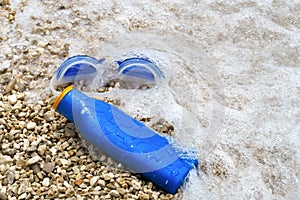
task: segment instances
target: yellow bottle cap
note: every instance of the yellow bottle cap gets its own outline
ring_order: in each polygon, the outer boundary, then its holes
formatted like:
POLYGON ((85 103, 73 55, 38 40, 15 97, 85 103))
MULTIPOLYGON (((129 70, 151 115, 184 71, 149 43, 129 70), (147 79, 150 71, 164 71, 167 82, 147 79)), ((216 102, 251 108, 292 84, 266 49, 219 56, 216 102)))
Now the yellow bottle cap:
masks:
POLYGON ((73 89, 73 86, 69 86, 63 90, 60 94, 55 101, 53 105, 53 109, 54 107, 55 111, 60 102, 67 93, 73 89))

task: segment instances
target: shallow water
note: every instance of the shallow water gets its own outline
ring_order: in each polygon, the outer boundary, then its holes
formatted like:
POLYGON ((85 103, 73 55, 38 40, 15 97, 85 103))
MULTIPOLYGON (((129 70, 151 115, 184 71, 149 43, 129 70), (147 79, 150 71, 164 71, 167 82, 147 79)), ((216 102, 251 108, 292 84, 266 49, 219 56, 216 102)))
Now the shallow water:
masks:
MULTIPOLYGON (((87 54, 98 58, 115 55, 138 44, 132 42, 135 38, 126 32, 154 32, 158 38, 147 41, 146 37, 153 38, 153 35, 145 37, 140 46, 156 44, 159 50, 166 52, 173 58, 179 58, 180 71, 176 68, 170 68, 167 74, 173 74, 168 78, 187 113, 180 111, 179 118, 183 118, 185 131, 177 128, 176 139, 183 145, 189 145, 199 151, 199 159, 201 168, 199 177, 192 173, 183 195, 183 199, 297 199, 300 195, 299 171, 300 155, 300 106, 299 101, 300 91, 300 17, 300 2, 275 0, 271 1, 248 1, 244 0, 234 1, 221 0, 199 1, 159 1, 149 0, 141 2, 131 1, 116 2, 96 1, 76 1, 76 4, 69 0, 59 1, 67 8, 59 11, 57 3, 45 2, 34 0, 28 3, 23 12, 17 15, 16 22, 22 31, 24 40, 16 41, 12 39, 1 46, 4 50, 6 44, 10 47, 14 45, 26 45, 26 36, 41 41, 51 41, 58 40, 65 44, 69 44, 67 55, 87 54), (41 27, 61 27, 47 35, 34 34, 31 29, 42 20, 41 27), (184 45, 180 39, 174 41, 176 31, 190 36, 193 49, 188 45, 184 45), (193 63, 192 69, 199 73, 199 76, 185 66, 185 61, 193 63), (186 119, 196 120, 192 126, 185 126, 190 124, 186 119), (121 50, 112 52, 114 46, 118 46, 121 50), (201 56, 195 58, 195 47, 201 56), (123 41, 117 45, 107 46, 117 41, 123 41), (182 85, 190 87, 182 91, 182 85), (51 19, 52 23, 47 23, 45 19, 51 19), (195 125, 201 126, 195 130, 195 125)), ((50 66, 47 70, 51 75, 65 58, 63 56, 55 58, 56 66, 50 66)), ((2 34, 9 32, 10 26, 1 29, 2 34)), ((40 94, 40 90, 28 91, 28 94, 40 94)), ((18 9, 19 1, 11 1, 14 7, 18 9)), ((180 124, 177 119, 172 121, 180 128, 180 124)), ((128 105, 128 111, 138 112, 128 105)), ((47 87, 41 80, 41 87, 47 87)), ((16 30, 13 34, 19 34, 16 30)))

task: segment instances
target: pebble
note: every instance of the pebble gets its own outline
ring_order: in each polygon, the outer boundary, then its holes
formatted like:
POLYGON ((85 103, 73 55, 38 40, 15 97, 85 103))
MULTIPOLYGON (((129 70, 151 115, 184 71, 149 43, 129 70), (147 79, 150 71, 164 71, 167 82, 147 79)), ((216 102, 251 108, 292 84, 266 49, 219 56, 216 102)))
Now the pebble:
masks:
POLYGON ((5 150, 10 148, 10 144, 9 143, 5 143, 3 144, 2 145, 2 149, 5 150))
POLYGON ((7 123, 6 120, 2 118, 0 118, 0 125, 5 125, 6 127, 7 123))
POLYGON ((8 98, 8 102, 12 105, 13 105, 17 102, 17 98, 16 94, 12 94, 14 95, 10 95, 6 98, 8 98))
POLYGON ((30 144, 33 146, 38 146, 42 140, 41 136, 39 139, 35 140, 30 144))
POLYGON ((83 184, 80 184, 80 188, 85 189, 88 187, 85 183, 81 183, 83 184))
POLYGON ((43 156, 45 153, 47 149, 47 146, 45 145, 40 145, 37 150, 40 156, 43 156))
POLYGON ((10 80, 6 87, 5 91, 7 94, 12 91, 18 81, 19 77, 19 75, 15 77, 10 80))
POLYGON ((29 122, 26 127, 29 131, 30 130, 35 129, 36 125, 36 123, 34 122, 29 122))
POLYGON ((31 152, 33 152, 37 150, 37 147, 35 146, 29 146, 26 150, 26 151, 31 152))
POLYGON ((99 181, 98 179, 98 182, 100 186, 105 187, 106 184, 104 180, 100 179, 99 181))
POLYGON ((55 115, 54 111, 47 111, 44 115, 44 119, 48 122, 53 121, 55 119, 55 115))
POLYGON ((50 184, 50 179, 48 177, 44 178, 44 180, 42 181, 42 185, 46 187, 48 187, 50 184))
POLYGON ((41 158, 40 156, 35 156, 31 158, 27 161, 26 165, 29 166, 34 164, 38 162, 41 158))
POLYGON ((66 159, 60 159, 60 163, 63 165, 68 165, 69 161, 66 159))
MULTIPOLYGON (((14 105, 12 109, 15 110, 21 110, 23 106, 21 102, 20 101, 18 102, 14 105)), ((20 117, 22 117, 22 114, 24 116, 22 113, 20 117)))
POLYGON ((108 193, 112 196, 115 197, 120 197, 121 196, 119 192, 116 190, 112 190, 108 193))
POLYGON ((68 188, 71 186, 67 181, 64 181, 63 185, 68 188))
POLYGON ((51 173, 54 169, 55 167, 55 163, 51 162, 47 163, 45 163, 43 167, 42 166, 43 171, 47 173, 51 173))
POLYGON ((26 95, 23 93, 18 93, 17 95, 17 99, 20 100, 24 100, 24 99, 26 95))
MULTIPOLYGON (((148 194, 143 194, 141 195, 140 195, 139 199, 142 200, 149 200, 150 198, 148 194)), ((166 198, 167 200, 172 198, 166 198)))
POLYGON ((126 191, 124 188, 122 188, 120 187, 116 189, 120 194, 124 195, 126 191))
POLYGON ((27 195, 28 194, 24 193, 18 197, 18 200, 25 199, 26 199, 27 195))
POLYGON ((114 174, 112 172, 108 172, 110 173, 107 173, 103 175, 105 181, 106 180, 107 181, 113 179, 114 178, 114 174))
POLYGON ((14 143, 13 146, 13 148, 18 149, 20 149, 20 145, 18 143, 14 143))
POLYGON ((17 166, 22 167, 26 166, 26 160, 25 160, 21 158, 19 159, 17 159, 16 164, 17 166))
POLYGON ((30 143, 28 139, 24 139, 23 144, 23 150, 27 150, 28 146, 29 148, 30 143))
POLYGON ((0 158, 0 164, 7 164, 13 161, 13 159, 9 156, 5 155, 1 155, 0 158))
POLYGON ((74 183, 75 185, 80 186, 83 182, 83 180, 81 179, 77 180, 75 180, 74 183))
POLYGON ((28 182, 24 181, 22 182, 21 183, 19 187, 17 192, 19 196, 21 194, 22 194, 26 192, 27 183, 28 182))
POLYGON ((135 180, 132 180, 131 183, 134 189, 138 190, 141 189, 141 183, 135 180))
POLYGON ((100 177, 99 176, 95 176, 91 178, 90 181, 90 185, 93 186, 96 184, 100 177))
POLYGON ((34 174, 38 175, 40 171, 40 165, 38 164, 34 164, 34 166, 33 164, 31 168, 33 169, 34 174))
MULTIPOLYGON (((66 195, 70 197, 74 195, 74 188, 73 187, 69 187, 66 191, 66 193, 65 191, 66 195)), ((72 200, 73 200, 73 198, 69 199, 72 200)))
POLYGON ((0 192, 0 199, 3 200, 7 200, 8 198, 8 196, 4 193, 0 192))
POLYGON ((101 190, 101 186, 96 186, 95 188, 94 186, 94 191, 100 191, 101 190))
MULTIPOLYGON (((0 72, 5 72, 8 68, 9 70, 10 65, 10 61, 8 60, 7 60, 3 62, 1 66, 0 64, 0 72)), ((3 4, 4 4, 4 0, 3 0, 3 4)))
POLYGON ((14 180, 15 180, 15 176, 13 172, 11 171, 7 171, 6 175, 8 184, 13 184, 14 180))

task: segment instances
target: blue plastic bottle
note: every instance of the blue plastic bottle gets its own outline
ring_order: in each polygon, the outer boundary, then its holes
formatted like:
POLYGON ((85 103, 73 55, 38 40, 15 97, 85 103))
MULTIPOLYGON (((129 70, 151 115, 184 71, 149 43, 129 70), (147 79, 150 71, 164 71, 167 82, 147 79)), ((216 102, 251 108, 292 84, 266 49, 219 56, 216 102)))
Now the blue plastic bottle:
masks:
POLYGON ((102 101, 91 98, 70 86, 63 91, 58 97, 53 106, 56 110, 63 115, 69 120, 74 123, 76 127, 85 139, 92 143, 109 156, 124 164, 135 172, 140 174, 167 192, 174 194, 184 181, 190 170, 198 166, 198 161, 193 157, 189 157, 187 153, 180 150, 172 144, 166 138, 159 135, 154 131, 138 121, 123 112, 116 107, 102 101))

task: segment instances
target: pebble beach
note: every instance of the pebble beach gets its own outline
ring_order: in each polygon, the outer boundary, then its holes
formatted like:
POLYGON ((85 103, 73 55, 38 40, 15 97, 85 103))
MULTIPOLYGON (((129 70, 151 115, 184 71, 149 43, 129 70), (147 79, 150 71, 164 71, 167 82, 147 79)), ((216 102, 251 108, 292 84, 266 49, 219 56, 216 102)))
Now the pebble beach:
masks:
MULTIPOLYGON (((23 0, 0 0, 0 199, 143 199, 183 199, 188 200, 209 199, 299 199, 300 195, 300 42, 300 1, 243 1, 212 0, 206 1, 182 0, 166 1, 147 0, 142 2, 132 1, 103 1, 81 0, 77 1, 65 0, 61 1, 23 0), (165 192, 139 175, 109 164, 105 155, 95 156, 81 138, 74 125, 52 108, 55 99, 49 87, 49 81, 60 64, 70 56, 86 54, 101 59, 101 48, 118 36, 129 33, 148 30, 166 33, 180 32, 198 41, 222 83, 223 93, 215 98, 217 103, 222 106, 223 124, 213 136, 208 130, 215 121, 203 115, 199 122, 203 133, 199 146, 192 146, 199 151, 199 175, 191 176, 188 182, 173 195, 165 192)), ((179 140, 186 135, 180 136, 172 124, 163 118, 150 126, 155 130, 179 140)), ((203 102, 203 106, 215 99, 211 93, 203 102)), ((110 82, 102 91, 108 91, 115 86, 116 82, 110 82)), ((117 106, 122 100, 102 99, 117 106)), ((137 118, 146 123, 148 118, 137 118)))

